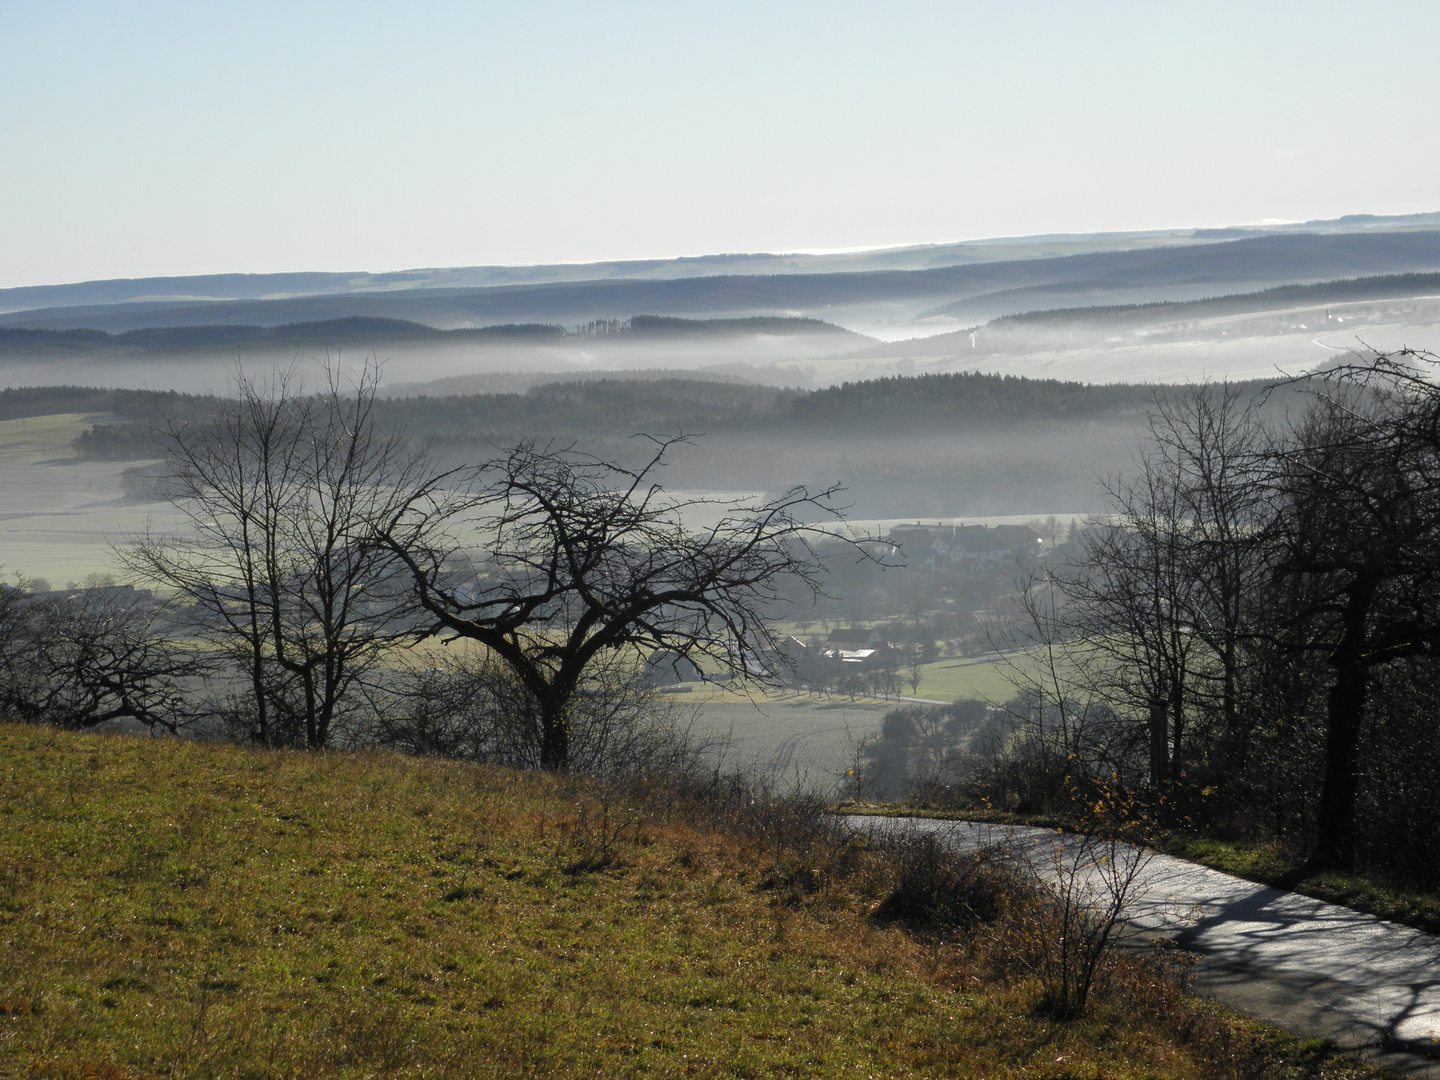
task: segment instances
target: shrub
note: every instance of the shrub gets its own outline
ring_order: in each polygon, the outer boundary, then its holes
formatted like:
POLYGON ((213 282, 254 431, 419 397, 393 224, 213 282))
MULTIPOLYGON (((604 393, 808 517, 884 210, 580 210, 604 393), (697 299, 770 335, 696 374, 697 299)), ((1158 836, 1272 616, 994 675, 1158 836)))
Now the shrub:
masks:
POLYGON ((887 845, 887 861, 894 877, 894 886, 875 910, 876 918, 902 923, 917 930, 967 930, 996 921, 1022 898, 1029 899, 1029 891, 996 847, 965 853, 947 849, 934 835, 909 835, 887 845))

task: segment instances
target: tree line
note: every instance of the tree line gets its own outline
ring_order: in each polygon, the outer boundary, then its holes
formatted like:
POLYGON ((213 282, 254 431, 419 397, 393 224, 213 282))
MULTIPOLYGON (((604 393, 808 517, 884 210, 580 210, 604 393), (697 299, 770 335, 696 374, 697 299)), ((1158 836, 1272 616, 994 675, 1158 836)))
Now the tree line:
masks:
POLYGON ((635 335, 690 338, 733 334, 802 335, 821 333, 862 341, 869 340, 815 318, 774 316, 708 319, 691 319, 669 316, 637 315, 627 319, 605 318, 579 324, 572 330, 556 323, 514 323, 444 329, 407 319, 371 316, 353 316, 267 325, 245 324, 211 324, 145 327, 117 332, 86 328, 56 329, 0 326, 0 355, 17 354, 26 356, 123 351, 233 350, 261 346, 317 346, 373 348, 379 342, 442 342, 471 344, 498 341, 550 342, 571 337, 635 335))
POLYGON ((1090 781, 1116 777, 1133 791, 1149 790, 1184 815, 1223 833, 1276 837, 1307 852, 1318 865, 1371 870, 1428 888, 1440 883, 1440 807, 1432 797, 1440 778, 1440 736, 1434 720, 1440 687, 1440 396, 1431 355, 1409 351, 1335 369, 1279 414, 1233 388, 1170 395, 1152 412, 1148 445, 1130 477, 1110 482, 1110 514, 1092 520, 1064 560, 1032 575, 1023 591, 1024 633, 1013 642, 1037 658, 1012 709, 1017 729, 989 780, 1028 802, 1058 802, 1090 781))
MULTIPOLYGON (((413 439, 457 446, 487 442, 512 442, 526 434, 587 439, 626 438, 638 430, 782 437, 840 434, 847 436, 921 430, 938 433, 1058 421, 1134 420, 1142 416, 1160 388, 1142 385, 1097 385, 1009 376, 964 373, 874 379, 813 391, 694 379, 554 381, 523 392, 376 399, 375 413, 385 424, 403 427, 413 439)), ((77 440, 76 449, 86 455, 114 457, 155 451, 150 436, 162 414, 198 417, 224 406, 218 397, 147 391, 97 391, 75 387, 0 391, 0 418, 70 411, 111 411, 116 422, 95 425, 77 440)))

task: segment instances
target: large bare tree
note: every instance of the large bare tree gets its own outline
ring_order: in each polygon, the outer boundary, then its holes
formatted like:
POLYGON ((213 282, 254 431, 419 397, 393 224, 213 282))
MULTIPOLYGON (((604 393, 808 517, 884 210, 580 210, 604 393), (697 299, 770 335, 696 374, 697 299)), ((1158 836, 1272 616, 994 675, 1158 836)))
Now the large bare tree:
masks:
POLYGON ((1177 407, 1161 406, 1137 478, 1110 490, 1115 513, 1092 529, 1077 561, 1053 576, 1066 600, 1057 623, 1084 662, 1074 665, 1102 701, 1147 716, 1151 780, 1175 779, 1188 760, 1232 770, 1246 759, 1245 740, 1263 722, 1274 736, 1314 721, 1321 745, 1309 818, 1317 862, 1345 867, 1356 863, 1357 807, 1372 697, 1380 679, 1440 650, 1440 399, 1428 355, 1412 354, 1372 358, 1294 384, 1307 400, 1294 416, 1263 423, 1228 392, 1198 389, 1177 407))
POLYGON ((1330 375, 1329 386, 1276 461, 1272 489, 1278 510, 1272 531, 1277 573, 1300 583, 1291 617, 1297 628, 1294 647, 1321 658, 1330 675, 1325 701, 1324 774, 1316 821, 1316 858, 1321 863, 1349 867, 1355 862, 1356 806, 1366 714, 1377 675, 1400 660, 1432 656, 1440 647, 1440 389, 1409 361, 1434 362, 1427 354, 1410 353, 1398 359, 1380 356, 1330 375))
POLYGON ((1253 619, 1267 571, 1258 537, 1268 506, 1261 482, 1271 460, 1256 404, 1234 387, 1197 387, 1158 400, 1150 416, 1150 432, 1129 475, 1105 481, 1109 513, 1090 519, 1065 560, 1033 574, 1021 595, 1027 644, 1045 646, 1042 655, 1054 658, 1032 696, 1055 698, 1066 752, 1090 759, 1103 770, 1120 769, 1157 787, 1171 782, 1240 723, 1237 686, 1251 654, 1245 649, 1257 632, 1253 619), (1088 732, 1068 730, 1089 717, 1088 732), (1090 718, 1092 702, 1106 706, 1090 718))
MULTIPOLYGON (((741 677, 770 679, 785 662, 771 624, 780 604, 792 599, 811 600, 820 590, 823 566, 813 544, 836 537, 829 524, 839 520, 834 488, 815 493, 798 487, 772 499, 758 501, 671 497, 658 482, 667 450, 684 439, 647 437, 652 449, 640 466, 629 468, 564 448, 525 443, 479 466, 438 476, 411 492, 383 530, 390 551, 405 564, 429 622, 424 631, 473 639, 511 669, 534 703, 538 763, 549 770, 572 766, 572 711, 594 670, 659 649, 741 677)), ((865 558, 864 541, 849 541, 849 550, 865 558)))

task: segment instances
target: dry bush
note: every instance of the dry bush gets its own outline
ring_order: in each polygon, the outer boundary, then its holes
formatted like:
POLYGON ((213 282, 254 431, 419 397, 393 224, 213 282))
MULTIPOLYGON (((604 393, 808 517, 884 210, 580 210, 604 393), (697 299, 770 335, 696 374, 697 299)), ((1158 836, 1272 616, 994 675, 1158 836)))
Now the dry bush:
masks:
POLYGON ((878 919, 897 922, 919 931, 971 930, 993 923, 1033 898, 1033 890, 1016 872, 1014 864, 997 849, 989 848, 963 853, 948 849, 932 835, 907 836, 885 846, 885 861, 894 885, 873 912, 878 919))

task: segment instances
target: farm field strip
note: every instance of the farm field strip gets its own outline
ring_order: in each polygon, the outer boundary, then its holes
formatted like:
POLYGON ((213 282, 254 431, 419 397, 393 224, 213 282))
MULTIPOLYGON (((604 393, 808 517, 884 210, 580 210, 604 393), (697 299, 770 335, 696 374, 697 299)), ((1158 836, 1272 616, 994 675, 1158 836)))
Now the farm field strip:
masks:
POLYGON ((144 529, 152 520, 164 526, 175 518, 168 504, 136 501, 124 498, 120 478, 125 469, 138 463, 78 459, 70 441, 101 417, 93 414, 63 414, 0 422, 0 561, 6 574, 19 572, 45 578, 56 586, 115 569, 111 543, 144 529))

